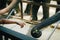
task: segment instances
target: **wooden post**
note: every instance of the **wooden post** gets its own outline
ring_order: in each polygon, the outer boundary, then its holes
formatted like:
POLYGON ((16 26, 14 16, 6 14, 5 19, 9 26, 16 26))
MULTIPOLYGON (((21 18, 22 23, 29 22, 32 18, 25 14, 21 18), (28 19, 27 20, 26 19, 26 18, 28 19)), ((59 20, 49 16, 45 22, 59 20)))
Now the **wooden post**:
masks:
POLYGON ((21 0, 21 19, 23 19, 23 5, 21 0))

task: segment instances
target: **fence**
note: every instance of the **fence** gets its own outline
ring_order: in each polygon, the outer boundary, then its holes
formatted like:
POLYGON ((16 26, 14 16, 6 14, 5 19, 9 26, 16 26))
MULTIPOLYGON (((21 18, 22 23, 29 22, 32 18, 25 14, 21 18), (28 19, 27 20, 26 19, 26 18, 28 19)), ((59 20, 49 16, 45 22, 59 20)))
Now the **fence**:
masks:
POLYGON ((36 39, 23 34, 17 32, 7 28, 0 26, 0 40, 4 40, 2 39, 6 40, 10 40, 8 39, 13 40, 38 40, 36 39))

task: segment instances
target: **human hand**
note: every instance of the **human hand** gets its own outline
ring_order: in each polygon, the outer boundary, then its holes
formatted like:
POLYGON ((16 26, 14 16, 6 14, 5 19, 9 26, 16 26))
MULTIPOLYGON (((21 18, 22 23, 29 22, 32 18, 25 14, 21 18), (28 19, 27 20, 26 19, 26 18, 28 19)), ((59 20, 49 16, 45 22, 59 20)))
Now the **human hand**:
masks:
POLYGON ((23 23, 19 22, 15 22, 20 26, 21 26, 22 29, 24 27, 25 23, 21 22, 23 23))

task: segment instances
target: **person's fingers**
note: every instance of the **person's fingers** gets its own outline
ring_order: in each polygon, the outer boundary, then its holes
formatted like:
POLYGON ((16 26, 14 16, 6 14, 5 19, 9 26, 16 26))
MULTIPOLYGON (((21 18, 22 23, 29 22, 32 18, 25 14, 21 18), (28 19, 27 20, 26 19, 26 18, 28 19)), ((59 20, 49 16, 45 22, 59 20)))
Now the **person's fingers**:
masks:
POLYGON ((26 23, 20 23, 21 28, 23 28, 25 24, 26 23))
POLYGON ((22 27, 20 28, 23 28, 25 24, 24 22, 15 22, 20 26, 22 27))

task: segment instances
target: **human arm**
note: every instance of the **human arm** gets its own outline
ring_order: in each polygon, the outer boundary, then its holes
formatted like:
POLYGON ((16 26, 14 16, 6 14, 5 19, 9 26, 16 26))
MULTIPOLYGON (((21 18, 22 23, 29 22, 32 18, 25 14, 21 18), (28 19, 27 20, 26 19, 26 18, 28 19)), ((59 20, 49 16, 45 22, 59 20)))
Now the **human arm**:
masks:
POLYGON ((1 10, 0 11, 0 15, 1 15, 7 12, 16 4, 17 0, 11 0, 13 1, 9 4, 11 5, 9 5, 5 8, 1 10))
POLYGON ((0 19, 0 24, 18 24, 18 25, 22 27, 20 28, 23 28, 25 24, 26 23, 14 21, 7 19, 0 19))

